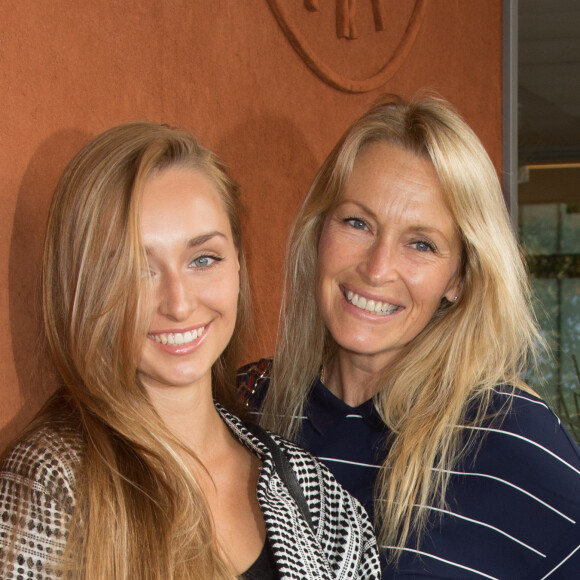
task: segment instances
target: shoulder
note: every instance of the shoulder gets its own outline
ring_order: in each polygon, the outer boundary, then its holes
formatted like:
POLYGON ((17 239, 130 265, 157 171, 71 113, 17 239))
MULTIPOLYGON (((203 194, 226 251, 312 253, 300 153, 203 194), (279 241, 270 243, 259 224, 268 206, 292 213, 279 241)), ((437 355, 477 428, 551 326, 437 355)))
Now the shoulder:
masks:
POLYGON ((238 399, 247 406, 253 409, 259 409, 262 403, 268 388, 271 374, 272 364, 272 359, 264 358, 257 361, 244 365, 238 370, 237 381, 237 391, 238 399))
POLYGON ((295 444, 275 434, 270 434, 273 440, 289 460, 308 503, 320 519, 319 525, 333 527, 338 525, 346 529, 354 529, 362 535, 373 536, 372 528, 366 512, 358 501, 341 486, 326 466, 311 454, 295 444))
POLYGON ((502 551, 503 559, 496 558, 497 568, 512 569, 516 566, 526 566, 528 570, 544 570, 540 577, 556 565, 562 574, 578 566, 580 558, 580 467, 580 448, 565 429, 556 415, 543 400, 523 390, 502 387, 495 389, 490 410, 498 413, 476 428, 479 442, 464 462, 463 476, 452 485, 454 500, 451 504, 471 522, 482 522, 478 534, 490 536, 478 545, 495 546, 496 553, 502 551))
MULTIPOLYGON (((352 504, 353 509, 357 510, 360 505, 336 480, 326 466, 310 453, 287 439, 260 427, 245 423, 216 403, 217 408, 225 422, 241 442, 260 457, 264 465, 268 467, 264 472, 269 473, 272 467, 272 476, 279 477, 279 466, 272 452, 272 445, 284 455, 296 476, 308 502, 314 505, 321 502, 326 502, 335 506, 334 500, 340 497, 340 501, 352 504)), ((325 514, 331 513, 326 509, 325 514)), ((317 513, 320 506, 316 506, 317 513)))
POLYGON ((329 496, 333 494, 342 495, 357 504, 359 503, 348 494, 324 465, 310 453, 293 443, 278 435, 253 424, 245 423, 236 416, 226 410, 217 403, 216 408, 226 423, 239 440, 249 449, 260 457, 264 465, 263 472, 271 478, 283 479, 282 469, 275 455, 281 452, 291 467, 308 501, 314 503, 322 500, 323 496, 329 496))
POLYGON ((474 461, 480 469, 503 476, 509 475, 510 480, 515 480, 524 484, 524 488, 537 487, 545 493, 551 490, 558 495, 565 494, 574 505, 580 505, 575 499, 580 485, 580 449, 555 414, 544 401, 534 395, 517 388, 497 387, 494 391, 488 411, 488 416, 481 424, 464 427, 471 436, 473 445, 468 460, 474 461))
POLYGON ((24 438, 11 449, 0 466, 0 573, 17 568, 23 573, 42 579, 55 577, 54 566, 58 567, 65 549, 68 531, 75 504, 75 475, 80 464, 82 441, 80 434, 69 428, 58 428, 44 427, 24 438))
POLYGON ((311 454, 288 440, 255 424, 244 422, 217 403, 216 407, 222 418, 240 441, 263 460, 276 467, 276 459, 271 451, 278 449, 291 464, 294 471, 301 481, 301 485, 310 478, 319 479, 317 474, 322 471, 327 472, 326 468, 311 454))
POLYGON ((73 502, 75 474, 80 463, 82 444, 82 437, 77 431, 66 427, 55 428, 47 426, 41 428, 17 443, 6 455, 0 467, 0 484, 5 492, 21 493, 27 489, 46 494, 56 501, 67 505, 73 502))
POLYGON ((311 486, 328 488, 332 488, 338 485, 326 467, 316 458, 311 454, 300 447, 284 438, 273 433, 269 433, 273 440, 276 444, 290 461, 294 470, 298 477, 302 487, 307 487, 311 486))
MULTIPOLYGON (((580 468, 580 448, 563 426, 560 420, 545 401, 532 394, 517 388, 497 387, 493 392, 490 408, 490 418, 481 425, 474 428, 502 446, 507 451, 515 451, 522 460, 532 460, 550 466, 580 468)), ((575 469, 570 469, 573 474, 580 475, 575 469)))
MULTIPOLYGON (((475 578, 465 570, 472 570, 480 576, 500 578, 576 578, 580 555, 580 451, 547 404, 539 398, 520 389, 501 386, 494 389, 485 419, 479 424, 468 424, 463 427, 470 438, 466 453, 450 472, 445 506, 432 506, 430 531, 422 545, 423 563, 435 578, 475 578), (551 574, 558 569, 558 577, 551 574)), ((410 545, 401 560, 402 570, 415 570, 418 564, 414 559, 416 552, 410 545)))

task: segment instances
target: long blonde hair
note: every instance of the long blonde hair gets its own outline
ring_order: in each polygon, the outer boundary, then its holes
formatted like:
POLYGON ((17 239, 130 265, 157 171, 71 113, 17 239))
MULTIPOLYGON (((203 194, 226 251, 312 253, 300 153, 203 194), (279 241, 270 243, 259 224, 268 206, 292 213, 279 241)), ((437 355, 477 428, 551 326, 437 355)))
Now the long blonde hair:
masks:
POLYGON ((418 539, 424 530, 429 506, 444 506, 449 473, 465 448, 462 430, 456 427, 467 422, 467 412, 474 404, 477 409, 476 424, 487 416, 492 389, 498 384, 523 385, 520 378, 540 337, 530 307, 527 274, 510 223, 495 170, 479 139, 449 104, 437 98, 425 98, 412 102, 391 99, 378 103, 348 129, 321 167, 293 225, 287 251, 286 290, 271 383, 264 403, 262 424, 289 437, 296 437, 308 393, 322 366, 333 354, 337 346, 325 327, 316 303, 316 280, 318 244, 325 217, 341 197, 359 152, 376 141, 391 143, 432 162, 462 240, 461 292, 456 304, 443 299, 436 314, 423 331, 405 347, 399 358, 380 377, 374 404, 392 434, 387 455, 378 478, 375 510, 380 528, 380 544, 402 548, 411 535, 418 539))
POLYGON ((155 579, 232 578, 227 565, 217 552, 211 516, 200 487, 182 459, 184 450, 157 414, 137 376, 137 366, 149 321, 143 310, 144 295, 143 272, 148 272, 147 259, 140 240, 139 215, 143 186, 152 173, 176 166, 198 170, 211 180, 223 200, 240 257, 240 292, 237 321, 232 340, 212 368, 214 398, 227 408, 240 413, 233 387, 238 356, 249 320, 249 290, 246 266, 242 249, 238 190, 221 161, 189 134, 163 125, 142 122, 120 125, 101 134, 84 147, 69 164, 57 186, 48 219, 43 266, 43 311, 47 341, 62 387, 37 423, 56 421, 64 415, 78 426, 83 438, 82 465, 76 477, 77 495, 64 566, 74 576, 89 580, 114 579, 155 579))

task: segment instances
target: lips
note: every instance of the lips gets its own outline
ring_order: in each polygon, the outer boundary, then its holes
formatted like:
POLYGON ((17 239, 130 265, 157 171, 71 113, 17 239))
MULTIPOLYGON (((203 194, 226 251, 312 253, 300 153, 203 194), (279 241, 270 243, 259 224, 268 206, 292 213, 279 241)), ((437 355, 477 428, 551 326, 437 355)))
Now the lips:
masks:
POLYGON ((347 301, 355 307, 367 312, 379 315, 388 315, 398 311, 402 307, 387 302, 379 301, 362 296, 350 290, 342 291, 347 301))

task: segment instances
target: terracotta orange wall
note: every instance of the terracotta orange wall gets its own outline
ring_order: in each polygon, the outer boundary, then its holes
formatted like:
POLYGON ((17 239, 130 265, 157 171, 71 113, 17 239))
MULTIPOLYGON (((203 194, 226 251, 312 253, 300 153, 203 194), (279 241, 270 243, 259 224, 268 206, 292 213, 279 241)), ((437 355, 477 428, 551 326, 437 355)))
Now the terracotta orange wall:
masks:
POLYGON ((480 135, 498 168, 501 157, 501 0, 472 1, 444 0, 417 2, 422 9, 414 37, 382 85, 367 92, 354 93, 332 87, 311 71, 291 44, 274 15, 276 5, 286 12, 291 28, 305 38, 315 58, 339 75, 357 81, 372 76, 395 54, 415 4, 414 0, 384 0, 385 31, 375 31, 370 0, 358 0, 358 40, 337 39, 335 21, 336 0, 319 0, 320 12, 305 11, 303 0, 126 0, 122 3, 103 0, 3 0, 0 30, 0 295, 0 324, 4 338, 0 345, 0 446, 27 422, 48 394, 36 370, 38 354, 38 276, 44 226, 52 190, 66 162, 90 137, 117 123, 142 119, 167 122, 188 128, 228 162, 241 185, 247 212, 245 219, 246 239, 255 294, 258 331, 246 357, 272 353, 281 288, 284 244, 289 225, 320 163, 348 124, 365 110, 380 92, 394 92, 407 96, 426 86, 452 101, 480 135))

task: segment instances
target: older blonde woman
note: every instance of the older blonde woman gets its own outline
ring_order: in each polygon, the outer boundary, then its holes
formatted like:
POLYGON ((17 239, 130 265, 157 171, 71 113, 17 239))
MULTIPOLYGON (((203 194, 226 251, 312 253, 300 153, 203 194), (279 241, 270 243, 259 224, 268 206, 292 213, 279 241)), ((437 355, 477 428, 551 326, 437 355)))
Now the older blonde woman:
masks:
POLYGON ((521 377, 539 339, 530 306, 527 276, 510 226, 496 173, 480 141, 453 109, 442 100, 426 99, 413 102, 388 101, 378 104, 349 128, 322 166, 297 217, 290 238, 286 272, 288 288, 273 366, 264 360, 241 370, 240 398, 260 410, 262 424, 296 440, 319 457, 374 516, 382 550, 384 578, 531 579, 577 578, 580 560, 580 452, 547 405, 527 388, 521 377))
POLYGON ((375 538, 364 510, 313 457, 293 445, 245 423, 232 413, 241 409, 235 398, 235 363, 248 318, 248 285, 240 232, 238 190, 221 161, 187 133, 153 123, 132 123, 115 127, 95 138, 71 161, 56 190, 48 223, 44 260, 43 295, 45 331, 61 388, 0 465, 0 578, 82 578, 88 580, 282 579, 301 578, 378 578, 380 573, 375 538))

